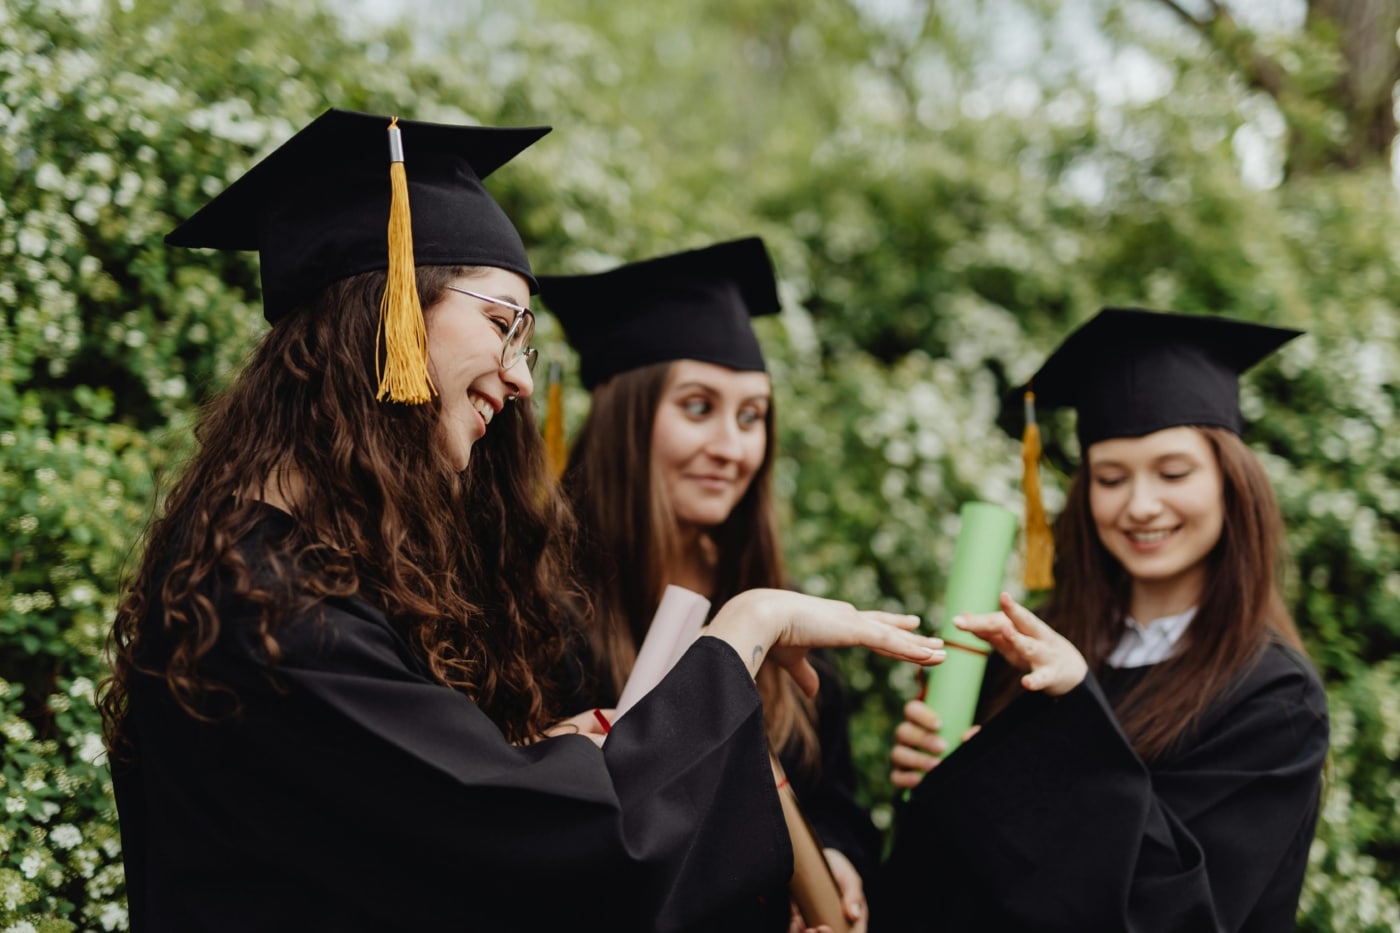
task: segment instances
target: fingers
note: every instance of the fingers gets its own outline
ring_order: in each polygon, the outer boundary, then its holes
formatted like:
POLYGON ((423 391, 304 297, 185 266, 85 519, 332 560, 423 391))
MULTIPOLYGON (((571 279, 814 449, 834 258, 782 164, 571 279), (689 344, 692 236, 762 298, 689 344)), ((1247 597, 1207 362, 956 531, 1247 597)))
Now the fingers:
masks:
MULTIPOLYGON (((906 749, 915 754, 935 756, 946 752, 946 741, 934 733, 908 723, 902 723, 896 727, 894 739, 896 743, 891 753, 892 761, 896 750, 906 749)), ((908 767, 923 767, 911 758, 905 758, 901 763, 908 767)))
POLYGON ((899 660, 907 660, 926 666, 940 663, 947 658, 942 639, 882 625, 877 628, 870 628, 858 642, 877 654, 899 660))
POLYGON ((890 775, 891 784, 897 788, 909 790, 919 785, 926 775, 926 771, 893 770, 890 775))
POLYGON ((1008 617, 1002 612, 976 614, 972 613, 965 613, 957 615, 954 620, 956 627, 991 642, 994 638, 1006 636, 1015 630, 1008 617))
POLYGON ((912 631, 917 629, 921 623, 920 617, 912 614, 892 613, 879 610, 863 610, 862 614, 875 621, 905 630, 912 631))
POLYGON ((1014 600, 1007 593, 1002 593, 999 598, 1002 611, 1018 631, 1025 635, 1036 638, 1043 637, 1053 630, 1035 614, 1014 600))
POLYGON ((907 789, 916 786, 930 770, 938 766, 949 745, 938 733, 943 725, 937 713, 918 700, 906 703, 904 708, 905 720, 897 725, 895 731, 895 744, 890 753, 891 769, 890 780, 894 786, 907 789))
POLYGON ((908 723, 927 731, 935 733, 941 730, 942 726, 941 720, 937 713, 925 703, 916 700, 912 700, 905 703, 903 710, 904 715, 908 723))
POLYGON ((843 912, 847 921, 853 924, 857 924, 859 929, 864 929, 864 920, 866 913, 866 899, 860 874, 846 856, 838 850, 828 847, 823 852, 836 882, 840 894, 843 912))
POLYGON ((1015 668, 1025 670, 1029 665, 1021 653, 1017 639, 1023 637, 1003 612, 984 614, 967 614, 956 616, 953 621, 956 627, 983 639, 1015 668))
POLYGON ((794 665, 790 665, 785 668, 797 685, 809 699, 817 697, 820 686, 820 680, 819 676, 804 653, 799 662, 794 665))
POLYGON ((896 771, 916 772, 921 776, 936 767, 942 761, 939 755, 931 754, 904 746, 895 746, 890 752, 890 760, 896 771))

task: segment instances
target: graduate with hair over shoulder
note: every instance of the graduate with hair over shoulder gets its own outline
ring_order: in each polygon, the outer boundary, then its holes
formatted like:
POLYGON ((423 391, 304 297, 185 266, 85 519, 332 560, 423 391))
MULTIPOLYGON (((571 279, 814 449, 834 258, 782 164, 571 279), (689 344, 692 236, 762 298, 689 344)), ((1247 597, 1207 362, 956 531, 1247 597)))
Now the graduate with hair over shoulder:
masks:
POLYGON ((927 664, 938 657, 908 619, 772 589, 729 600, 668 675, 599 746, 600 735, 550 735, 566 686, 560 669, 571 642, 559 602, 574 593, 569 512, 547 483, 541 442, 527 401, 533 392, 533 277, 521 238, 481 181, 547 130, 451 126, 331 109, 298 133, 166 237, 173 246, 258 251, 268 330, 237 379, 200 414, 196 454, 168 494, 112 630, 113 676, 100 699, 111 758, 133 933, 212 931, 552 930, 576 925, 609 930, 753 929, 773 913, 762 898, 791 874, 792 855, 768 760, 755 673, 769 659, 815 691, 807 647, 857 644, 927 664))
MULTIPOLYGON (((590 411, 572 447, 562 484, 581 526, 581 566, 593 597, 592 649, 595 690, 590 705, 613 706, 620 697, 668 584, 686 588, 718 604, 748 589, 787 586, 771 486, 772 466, 777 456, 773 385, 751 320, 780 311, 776 278, 766 246, 759 237, 747 237, 630 263, 595 274, 541 277, 541 296, 579 353, 581 382, 592 392, 590 411)), ((856 802, 846 700, 833 663, 820 658, 821 689, 815 699, 805 696, 786 672, 769 664, 757 674, 768 740, 822 846, 852 930, 864 931, 867 913, 862 881, 878 862, 881 840, 866 810, 856 802)))
POLYGON ((1003 595, 1001 612, 960 618, 959 627, 987 639, 1017 675, 977 734, 939 763, 931 717, 911 708, 897 734, 895 783, 916 784, 896 818, 894 847, 880 877, 873 915, 882 929, 1038 931, 1276 931, 1292 929, 1317 817, 1329 731, 1324 691, 1282 600, 1277 574, 1283 559, 1283 519, 1262 465, 1242 440, 1237 376, 1299 332, 1214 317, 1107 308, 1069 337, 1027 385, 1041 407, 1074 407, 1083 459, 1056 527, 1055 588, 1039 615, 1003 595))

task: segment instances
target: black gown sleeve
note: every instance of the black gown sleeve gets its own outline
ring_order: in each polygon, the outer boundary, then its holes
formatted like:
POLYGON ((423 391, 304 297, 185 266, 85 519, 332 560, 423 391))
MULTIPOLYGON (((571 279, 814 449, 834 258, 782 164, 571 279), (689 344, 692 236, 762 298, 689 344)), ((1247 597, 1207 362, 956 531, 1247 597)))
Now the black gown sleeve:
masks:
POLYGON ((1016 701, 926 777, 897 815, 894 847, 880 877, 871 914, 875 929, 1083 931, 1258 931, 1291 929, 1316 818, 1328 733, 1325 694, 1310 664, 1290 650, 1274 644, 1204 716, 1194 738, 1155 768, 1143 764, 1123 735, 1102 690, 1092 677, 1057 701, 1033 693, 1016 701))
POLYGON ((811 658, 821 680, 816 702, 819 760, 815 768, 803 764, 792 750, 785 749, 780 760, 803 810, 823 846, 836 849, 846 856, 864 879, 870 878, 879 860, 882 838, 870 818, 869 811, 858 802, 856 795, 856 777, 849 732, 849 704, 834 663, 824 653, 812 652, 811 658))
MULTIPOLYGON (((241 637, 224 638, 212 656, 212 674, 238 692, 239 715, 214 722, 196 721, 174 705, 161 680, 142 678, 130 698, 138 758, 114 768, 133 905, 133 930, 533 930, 576 926, 620 930, 665 930, 731 928, 782 929, 792 857, 769 767, 758 694, 734 650, 717 639, 701 638, 657 688, 616 724, 603 750, 582 736, 561 736, 526 747, 513 746, 468 698, 427 678, 381 613, 357 599, 326 605, 322 619, 296 619, 278 631, 283 655, 271 670, 241 637)), ((225 613, 227 631, 250 632, 249 619, 225 613)))

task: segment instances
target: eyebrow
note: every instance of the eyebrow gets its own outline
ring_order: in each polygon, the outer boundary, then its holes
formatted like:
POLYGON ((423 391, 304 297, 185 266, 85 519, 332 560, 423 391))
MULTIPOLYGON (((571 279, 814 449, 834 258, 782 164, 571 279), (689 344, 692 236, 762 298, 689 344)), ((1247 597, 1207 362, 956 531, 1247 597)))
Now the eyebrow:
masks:
MULTIPOLYGON (((1170 460, 1181 459, 1189 461, 1193 464, 1199 464, 1201 460, 1195 455, 1186 451, 1176 451, 1161 454, 1148 461, 1149 465, 1156 466, 1170 460)), ((1115 468, 1126 469, 1125 465, 1121 460, 1113 459, 1104 459, 1090 464, 1089 469, 1108 468, 1115 468)))
MULTIPOLYGON (((714 395, 721 395, 720 390, 709 384, 697 381, 690 381, 674 386, 670 391, 675 392, 698 389, 714 395)), ((757 401, 771 401, 772 396, 771 392, 764 394, 757 394, 744 397, 740 401, 744 402, 757 401)))

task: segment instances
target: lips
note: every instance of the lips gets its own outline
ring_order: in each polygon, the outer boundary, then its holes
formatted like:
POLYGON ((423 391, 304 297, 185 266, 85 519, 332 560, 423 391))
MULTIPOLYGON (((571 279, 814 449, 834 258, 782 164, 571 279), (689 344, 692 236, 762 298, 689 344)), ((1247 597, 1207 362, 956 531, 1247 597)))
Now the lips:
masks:
POLYGON ((736 480, 728 477, 708 475, 693 475, 686 478, 704 488, 717 490, 726 489, 733 486, 736 480))
POLYGON ((1125 532, 1129 538, 1139 543, 1148 544, 1152 544, 1164 540, 1173 533, 1177 529, 1161 529, 1149 531, 1131 531, 1125 532))
POLYGON ((468 397, 472 406, 480 415, 485 425, 489 426, 499 406, 488 398, 469 391, 468 397))

